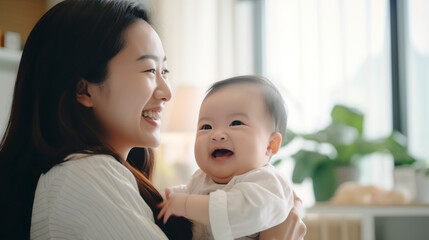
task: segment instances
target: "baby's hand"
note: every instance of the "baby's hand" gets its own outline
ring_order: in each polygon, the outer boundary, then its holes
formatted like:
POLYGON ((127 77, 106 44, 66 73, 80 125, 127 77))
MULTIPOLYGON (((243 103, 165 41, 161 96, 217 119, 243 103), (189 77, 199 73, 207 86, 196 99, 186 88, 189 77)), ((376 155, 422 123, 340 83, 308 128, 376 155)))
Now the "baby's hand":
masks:
POLYGON ((162 208, 160 212, 157 217, 158 220, 164 216, 164 224, 165 224, 171 215, 177 216, 181 217, 186 215, 186 203, 188 196, 188 194, 182 193, 176 193, 170 194, 167 190, 166 193, 166 197, 168 198, 158 205, 159 208, 162 208))

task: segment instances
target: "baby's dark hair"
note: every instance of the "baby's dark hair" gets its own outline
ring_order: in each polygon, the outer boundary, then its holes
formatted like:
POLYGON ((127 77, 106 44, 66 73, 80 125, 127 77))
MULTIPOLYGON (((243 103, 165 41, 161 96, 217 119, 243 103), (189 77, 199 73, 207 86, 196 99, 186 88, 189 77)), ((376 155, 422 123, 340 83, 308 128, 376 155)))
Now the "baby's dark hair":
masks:
POLYGON ((206 98, 220 89, 226 86, 238 83, 247 83, 256 84, 261 87, 263 97, 267 108, 269 113, 274 120, 275 126, 275 131, 281 133, 283 141, 285 140, 287 121, 287 112, 286 105, 279 91, 272 82, 268 79, 262 76, 256 75, 244 75, 230 78, 216 82, 207 90, 206 98))

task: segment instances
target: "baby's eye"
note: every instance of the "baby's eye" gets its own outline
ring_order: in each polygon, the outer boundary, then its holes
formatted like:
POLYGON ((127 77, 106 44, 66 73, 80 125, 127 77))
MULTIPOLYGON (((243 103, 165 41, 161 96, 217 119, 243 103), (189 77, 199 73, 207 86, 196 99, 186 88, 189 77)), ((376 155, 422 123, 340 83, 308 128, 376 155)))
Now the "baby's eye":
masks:
POLYGON ((204 124, 201 128, 201 130, 208 130, 213 128, 209 125, 207 124, 204 124))
POLYGON ((244 123, 238 120, 235 120, 231 122, 230 126, 244 125, 244 123))

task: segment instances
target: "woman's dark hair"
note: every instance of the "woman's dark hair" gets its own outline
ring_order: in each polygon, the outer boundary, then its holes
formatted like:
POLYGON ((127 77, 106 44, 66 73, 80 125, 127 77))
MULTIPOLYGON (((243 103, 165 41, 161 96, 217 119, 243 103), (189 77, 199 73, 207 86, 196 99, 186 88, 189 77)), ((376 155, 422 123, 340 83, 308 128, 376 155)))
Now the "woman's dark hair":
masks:
POLYGON ((287 112, 286 105, 283 99, 281 94, 272 82, 268 79, 262 76, 254 75, 244 75, 242 76, 238 76, 219 81, 214 83, 207 91, 206 98, 218 90, 224 87, 232 84, 243 83, 250 83, 259 85, 261 87, 262 93, 268 112, 274 120, 275 126, 275 131, 280 133, 284 142, 285 139, 287 123, 287 112))
MULTIPOLYGON (((82 79, 92 83, 103 83, 108 73, 108 63, 124 46, 124 33, 129 25, 140 19, 150 23, 147 11, 137 2, 121 0, 66 0, 56 5, 45 14, 34 27, 28 38, 23 51, 14 91, 11 113, 4 135, 0 143, 0 179, 2 200, 0 239, 29 239, 33 201, 38 180, 41 174, 46 172, 56 165, 64 161, 65 156, 74 153, 109 154, 127 167, 135 176, 141 196, 151 208, 155 219, 159 211, 156 205, 162 201, 162 197, 149 180, 154 164, 153 154, 150 149, 134 148, 127 158, 129 160, 122 159, 102 142, 100 126, 91 109, 83 106, 75 99, 78 82, 82 79)), ((190 239, 192 235, 190 222, 183 218, 173 218, 165 226, 159 221, 155 221, 169 238, 179 239, 181 238, 190 239)))

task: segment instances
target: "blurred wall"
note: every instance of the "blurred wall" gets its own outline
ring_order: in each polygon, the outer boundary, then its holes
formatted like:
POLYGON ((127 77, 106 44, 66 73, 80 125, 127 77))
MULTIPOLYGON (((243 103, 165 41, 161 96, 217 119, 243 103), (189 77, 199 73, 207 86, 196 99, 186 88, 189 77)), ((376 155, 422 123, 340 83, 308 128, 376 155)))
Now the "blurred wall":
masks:
POLYGON ((31 30, 36 23, 45 12, 47 8, 47 0, 0 0, 0 28, 4 32, 9 31, 18 32, 21 36, 21 40, 23 46, 31 30))

